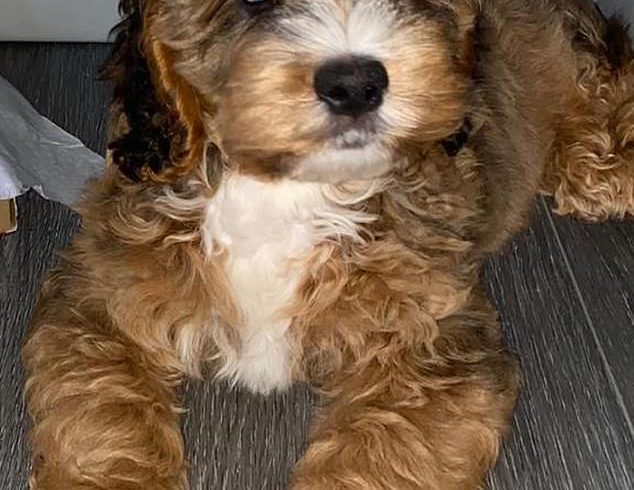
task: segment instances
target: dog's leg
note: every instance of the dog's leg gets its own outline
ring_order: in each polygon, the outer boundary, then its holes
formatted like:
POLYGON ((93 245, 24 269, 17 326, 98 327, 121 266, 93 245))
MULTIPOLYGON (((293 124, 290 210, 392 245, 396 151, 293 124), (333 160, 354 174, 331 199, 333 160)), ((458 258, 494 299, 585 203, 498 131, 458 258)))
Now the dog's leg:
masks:
POLYGON ((326 387, 326 396, 332 396, 330 403, 321 413, 311 445, 296 471, 293 490, 464 490, 481 488, 487 471, 496 460, 501 436, 506 428, 517 396, 518 376, 515 362, 506 352, 500 338, 499 327, 489 306, 481 299, 465 310, 439 321, 440 336, 434 345, 434 354, 424 355, 425 347, 411 345, 395 348, 399 341, 386 335, 372 340, 367 350, 369 359, 352 361, 326 387))
POLYGON ((30 435, 34 456, 34 464, 29 486, 34 490, 181 490, 186 488, 183 449, 173 388, 168 378, 125 339, 106 329, 99 331, 86 319, 70 312, 47 323, 40 324, 24 346, 24 358, 27 371, 26 397, 33 422, 30 435))
POLYGON ((552 162, 546 172, 544 180, 544 190, 555 197, 557 211, 562 214, 571 214, 590 221, 634 216, 634 60, 632 56, 630 41, 623 26, 615 19, 606 24, 602 42, 598 48, 579 52, 579 74, 576 87, 577 96, 572 104, 572 108, 561 124, 555 143, 552 162))

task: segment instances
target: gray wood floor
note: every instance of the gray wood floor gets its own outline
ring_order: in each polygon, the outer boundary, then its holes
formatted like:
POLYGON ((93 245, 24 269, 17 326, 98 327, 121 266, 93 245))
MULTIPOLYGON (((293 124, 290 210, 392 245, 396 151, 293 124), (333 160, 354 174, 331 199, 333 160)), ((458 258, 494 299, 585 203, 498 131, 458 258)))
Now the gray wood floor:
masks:
MULTIPOLYGON (((587 225, 553 215, 546 200, 538 199, 530 228, 489 262, 482 276, 498 308, 510 342, 523 363, 525 383, 520 405, 499 463, 490 479, 493 490, 634 490, 634 301, 634 222, 587 225)), ((285 394, 268 398, 258 397, 211 382, 192 382, 185 387, 185 397, 189 410, 183 420, 193 489, 254 490, 284 490, 289 470, 305 448, 310 412, 315 401, 306 387, 299 386, 285 394)), ((25 489, 28 470, 24 409, 21 399, 22 373, 17 353, 42 276, 55 259, 55 252, 65 245, 79 225, 78 217, 67 209, 31 193, 19 199, 20 227, 18 233, 0 238, 0 489, 25 489)), ((81 45, 0 44, 0 74, 9 80, 44 114, 100 152, 104 147, 104 119, 109 87, 95 81, 96 68, 107 52, 107 46, 81 45)))

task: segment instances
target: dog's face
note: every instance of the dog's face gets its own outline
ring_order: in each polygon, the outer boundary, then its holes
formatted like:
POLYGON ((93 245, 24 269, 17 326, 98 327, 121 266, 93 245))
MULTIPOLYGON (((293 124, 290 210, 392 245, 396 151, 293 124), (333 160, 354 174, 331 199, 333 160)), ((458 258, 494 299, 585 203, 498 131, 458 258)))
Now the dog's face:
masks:
POLYGON ((175 71, 194 87, 207 112, 206 130, 230 160, 244 172, 270 176, 286 175, 302 180, 335 182, 357 178, 368 178, 385 172, 404 150, 447 137, 459 127, 464 117, 466 95, 470 76, 469 65, 468 29, 451 2, 440 0, 161 0, 155 14, 155 30, 158 39, 173 52, 175 71))

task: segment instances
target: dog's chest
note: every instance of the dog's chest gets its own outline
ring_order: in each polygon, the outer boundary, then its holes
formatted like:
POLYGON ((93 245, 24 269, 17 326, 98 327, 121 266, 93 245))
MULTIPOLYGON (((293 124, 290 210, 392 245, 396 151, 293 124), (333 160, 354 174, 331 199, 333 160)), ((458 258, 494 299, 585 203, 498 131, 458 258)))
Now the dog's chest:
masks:
POLYGON ((211 246, 210 254, 222 250, 227 253, 225 272, 230 288, 230 293, 241 314, 241 322, 237 327, 241 343, 238 349, 226 347, 221 352, 223 365, 220 374, 244 385, 254 391, 266 393, 274 389, 283 389, 290 384, 296 359, 289 342, 289 330, 292 320, 283 310, 293 301, 296 290, 303 274, 306 257, 318 242, 335 230, 328 230, 328 216, 336 215, 336 208, 325 199, 319 185, 293 182, 261 182, 248 177, 234 175, 226 177, 209 205, 204 226, 205 242, 211 246))

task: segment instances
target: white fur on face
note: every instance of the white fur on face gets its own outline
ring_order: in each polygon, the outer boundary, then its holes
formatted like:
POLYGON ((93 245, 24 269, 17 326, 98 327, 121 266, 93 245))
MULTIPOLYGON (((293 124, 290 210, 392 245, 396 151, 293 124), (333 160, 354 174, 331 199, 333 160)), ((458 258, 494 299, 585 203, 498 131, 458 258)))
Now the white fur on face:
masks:
MULTIPOLYGON (((241 324, 237 326, 241 345, 238 350, 228 345, 218 345, 222 366, 218 375, 242 384, 254 392, 267 393, 273 390, 286 388, 291 382, 298 355, 292 351, 288 338, 288 332, 293 320, 281 312, 291 303, 304 272, 304 260, 316 244, 322 241, 348 237, 358 241, 361 225, 373 219, 368 214, 348 209, 327 194, 327 189, 324 185, 286 180, 275 182, 263 182, 250 177, 233 174, 225 177, 216 194, 209 203, 203 228, 203 237, 207 253, 213 256, 225 251, 228 255, 225 271, 231 288, 231 294, 241 313, 241 324)), ((359 199, 367 197, 365 192, 359 199)))
POLYGON ((348 55, 366 56, 380 59, 389 55, 387 48, 388 41, 398 27, 398 19, 393 6, 388 2, 380 0, 361 0, 354 2, 343 2, 339 0, 313 0, 304 12, 281 21, 280 27, 283 35, 288 38, 299 50, 303 50, 310 56, 325 59, 348 55))

